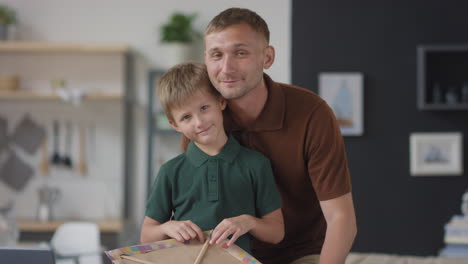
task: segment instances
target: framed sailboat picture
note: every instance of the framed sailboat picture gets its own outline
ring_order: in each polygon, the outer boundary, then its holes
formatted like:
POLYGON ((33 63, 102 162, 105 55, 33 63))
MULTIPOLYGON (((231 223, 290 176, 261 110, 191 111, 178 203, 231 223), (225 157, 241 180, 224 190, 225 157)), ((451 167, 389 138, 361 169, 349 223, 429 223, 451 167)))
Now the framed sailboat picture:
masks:
POLYGON ((419 132, 410 134, 410 172, 412 176, 458 176, 463 175, 463 134, 460 132, 419 132))
POLYGON ((319 73, 319 94, 328 104, 332 109, 340 126, 341 132, 343 136, 359 136, 363 134, 363 73, 350 72, 348 73, 319 73))

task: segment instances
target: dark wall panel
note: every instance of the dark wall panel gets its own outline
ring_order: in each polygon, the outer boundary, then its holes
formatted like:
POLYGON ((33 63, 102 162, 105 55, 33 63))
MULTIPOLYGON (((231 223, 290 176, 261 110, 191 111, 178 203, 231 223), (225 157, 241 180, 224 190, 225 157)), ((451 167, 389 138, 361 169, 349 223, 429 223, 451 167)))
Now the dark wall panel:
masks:
MULTIPOLYGON (((353 191, 358 221, 358 234, 353 251, 425 255, 435 255, 443 245, 443 225, 455 214, 459 214, 462 193, 468 188, 467 173, 459 177, 410 177, 409 172, 409 136, 411 132, 462 131, 465 137, 464 150, 467 151, 468 131, 468 111, 424 112, 416 110, 416 45, 421 44, 452 43, 468 43, 468 1, 421 0, 411 1, 379 1, 293 0, 293 23, 292 77, 293 83, 317 92, 317 74, 324 71, 357 71, 365 74, 364 101, 364 135, 359 137, 345 137, 345 141, 352 175, 353 191)), ((464 158, 465 172, 468 168, 467 154, 464 158)))

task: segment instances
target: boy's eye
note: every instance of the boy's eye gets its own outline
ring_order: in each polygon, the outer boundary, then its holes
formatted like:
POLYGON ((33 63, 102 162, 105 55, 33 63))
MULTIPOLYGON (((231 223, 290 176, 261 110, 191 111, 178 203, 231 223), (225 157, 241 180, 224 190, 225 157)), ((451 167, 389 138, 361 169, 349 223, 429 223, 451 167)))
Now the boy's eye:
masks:
POLYGON ((204 111, 208 109, 209 107, 209 105, 205 105, 201 107, 201 110, 204 111))
POLYGON ((190 117, 190 115, 185 115, 181 117, 181 121, 188 120, 190 117))

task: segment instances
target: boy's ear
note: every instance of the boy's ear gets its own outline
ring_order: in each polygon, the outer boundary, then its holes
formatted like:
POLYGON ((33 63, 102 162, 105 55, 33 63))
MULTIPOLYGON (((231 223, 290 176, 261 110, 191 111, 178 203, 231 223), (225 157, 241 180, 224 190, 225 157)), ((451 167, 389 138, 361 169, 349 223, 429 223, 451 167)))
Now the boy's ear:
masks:
POLYGON ((220 95, 220 99, 219 99, 221 110, 224 110, 226 108, 227 102, 225 98, 221 96, 220 95))
POLYGON ((170 120, 168 120, 168 121, 172 128, 178 132, 182 133, 181 132, 177 125, 174 121, 170 120))

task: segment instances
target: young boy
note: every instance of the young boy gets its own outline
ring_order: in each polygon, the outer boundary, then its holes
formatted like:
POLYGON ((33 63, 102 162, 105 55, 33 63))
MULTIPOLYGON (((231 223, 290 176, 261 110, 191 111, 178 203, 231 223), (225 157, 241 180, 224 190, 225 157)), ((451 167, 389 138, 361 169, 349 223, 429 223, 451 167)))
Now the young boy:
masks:
POLYGON ((281 210, 281 199, 277 190, 269 161, 261 154, 241 146, 233 137, 226 135, 223 124, 223 112, 227 103, 211 84, 204 64, 190 62, 176 65, 161 77, 157 89, 158 96, 171 126, 190 140, 187 151, 162 165, 160 169, 147 205, 145 218, 142 226, 141 243, 173 238, 180 242, 197 238, 203 243, 204 239, 202 230, 214 229, 210 240, 211 244, 218 243, 231 236, 228 246, 234 243, 250 253, 250 239, 247 233, 264 242, 276 244, 284 238, 283 216, 281 210))

